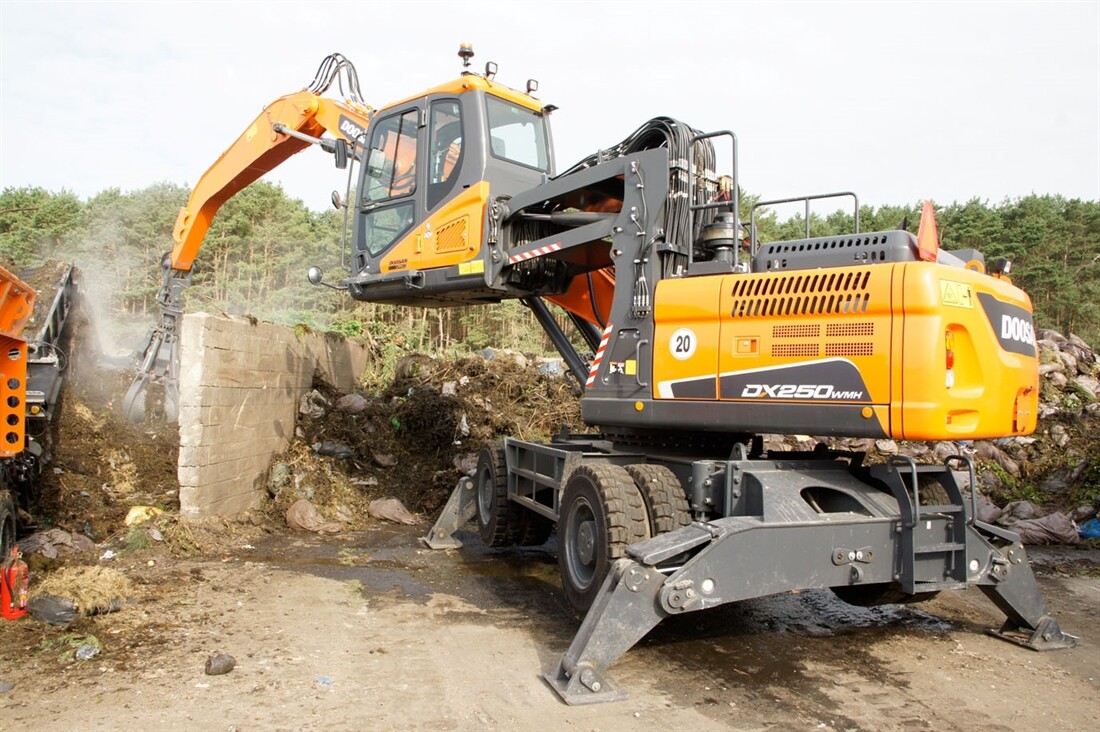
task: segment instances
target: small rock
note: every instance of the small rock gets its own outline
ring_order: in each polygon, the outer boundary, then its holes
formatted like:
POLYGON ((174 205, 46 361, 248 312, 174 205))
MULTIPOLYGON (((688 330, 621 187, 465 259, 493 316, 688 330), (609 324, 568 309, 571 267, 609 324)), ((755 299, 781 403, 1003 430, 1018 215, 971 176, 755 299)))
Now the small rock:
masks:
POLYGON ((888 455, 897 455, 899 451, 897 443, 892 440, 875 440, 875 449, 881 454, 888 455))
POLYGON ((299 413, 302 415, 312 419, 318 419, 324 416, 328 402, 320 392, 316 389, 302 396, 299 402, 299 413))
POLYGON ((350 481, 352 485, 368 487, 378 486, 379 482, 378 479, 372 476, 368 476, 363 478, 354 479, 350 481))
POLYGON ((337 459, 350 459, 355 457, 355 452, 346 444, 334 441, 321 441, 312 445, 313 450, 320 455, 333 457, 337 459))
POLYGON ((4 681, 0 681, 0 693, 6 693, 11 691, 15 688, 13 683, 4 681))
POLYGON ((442 384, 441 394, 444 396, 457 396, 457 381, 447 381, 442 384))
POLYGON ((369 405, 369 400, 355 392, 341 397, 336 404, 337 409, 349 414, 361 414, 369 405))
POLYGON ((372 457, 376 465, 380 467, 387 468, 393 467, 398 464, 398 460, 393 454, 372 452, 372 457))
POLYGON ((1068 383, 1068 379, 1063 372, 1055 371, 1048 374, 1048 379, 1051 384, 1060 390, 1065 388, 1068 383))
POLYGON ((208 658, 205 665, 205 675, 221 675, 226 674, 233 670, 237 660, 231 655, 218 652, 208 658))
POLYGON ((1050 436, 1052 440, 1059 448, 1063 448, 1070 442, 1070 438, 1064 426, 1060 424, 1055 424, 1050 429, 1050 436))

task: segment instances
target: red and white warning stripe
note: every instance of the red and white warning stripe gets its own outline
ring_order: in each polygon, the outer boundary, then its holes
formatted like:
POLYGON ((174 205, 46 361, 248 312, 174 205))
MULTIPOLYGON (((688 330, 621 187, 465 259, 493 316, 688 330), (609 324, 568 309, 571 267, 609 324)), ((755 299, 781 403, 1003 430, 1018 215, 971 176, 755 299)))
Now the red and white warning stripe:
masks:
POLYGON ((560 250, 563 245, 559 242, 547 246, 541 247, 514 255, 509 258, 509 264, 515 264, 519 262, 528 260, 538 256, 542 256, 552 252, 560 250))
POLYGON ((595 354, 586 383, 586 388, 590 388, 594 383, 598 370, 609 342, 613 327, 612 323, 608 323, 595 354))

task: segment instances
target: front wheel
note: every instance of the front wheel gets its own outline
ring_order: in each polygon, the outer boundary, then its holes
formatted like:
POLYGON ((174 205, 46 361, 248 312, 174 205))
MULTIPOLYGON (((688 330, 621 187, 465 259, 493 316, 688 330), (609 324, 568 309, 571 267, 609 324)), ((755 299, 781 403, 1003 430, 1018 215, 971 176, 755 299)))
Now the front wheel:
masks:
POLYGON ((622 467, 605 463, 583 464, 573 471, 564 488, 558 525, 559 543, 558 563, 564 592, 573 608, 582 613, 588 610, 615 560, 624 556, 626 547, 632 543, 650 538, 650 526, 643 498, 631 477, 622 467))
POLYGON ((520 507, 508 500, 507 491, 507 473, 504 449, 502 443, 492 443, 484 447, 479 456, 477 471, 477 513, 480 536, 486 545, 492 547, 508 546, 514 544, 522 527, 521 522, 522 516, 520 507))

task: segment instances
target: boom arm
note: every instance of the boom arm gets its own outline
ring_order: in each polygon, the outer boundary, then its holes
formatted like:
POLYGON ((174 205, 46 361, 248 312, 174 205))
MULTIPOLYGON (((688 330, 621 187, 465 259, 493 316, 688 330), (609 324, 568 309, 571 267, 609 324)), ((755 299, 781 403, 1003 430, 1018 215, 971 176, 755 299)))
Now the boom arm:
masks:
POLYGON ((162 262, 164 283, 157 297, 161 315, 147 336, 136 376, 124 400, 123 409, 132 419, 144 418, 146 392, 151 382, 163 382, 165 416, 174 420, 178 407, 178 379, 179 375, 178 324, 182 314, 182 293, 189 284, 194 260, 214 217, 223 204, 241 190, 311 144, 318 144, 328 152, 335 152, 336 146, 331 139, 320 139, 325 131, 352 142, 365 133, 373 110, 361 101, 355 68, 339 54, 333 54, 323 61, 311 85, 303 90, 284 96, 271 103, 200 178, 179 215, 173 230, 174 247, 162 262), (341 90, 346 80, 350 99, 341 101, 321 96, 339 78, 341 90))
POLYGON ((308 146, 310 142, 290 133, 295 132, 318 140, 325 131, 349 141, 365 131, 372 111, 369 107, 353 102, 343 102, 320 96, 306 89, 282 97, 268 106, 201 177, 190 195, 187 205, 180 212, 173 231, 175 244, 171 254, 171 268, 180 271, 189 271, 215 214, 231 197, 308 146))

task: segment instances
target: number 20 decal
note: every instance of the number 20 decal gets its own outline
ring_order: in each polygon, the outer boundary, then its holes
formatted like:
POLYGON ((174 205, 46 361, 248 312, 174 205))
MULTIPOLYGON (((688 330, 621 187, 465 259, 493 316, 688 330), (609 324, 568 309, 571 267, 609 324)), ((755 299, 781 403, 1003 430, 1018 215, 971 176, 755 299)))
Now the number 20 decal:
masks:
POLYGON ((669 346, 671 354, 676 360, 687 360, 694 354, 697 344, 697 339, 694 331, 688 328, 679 328, 672 335, 669 342, 669 346))

